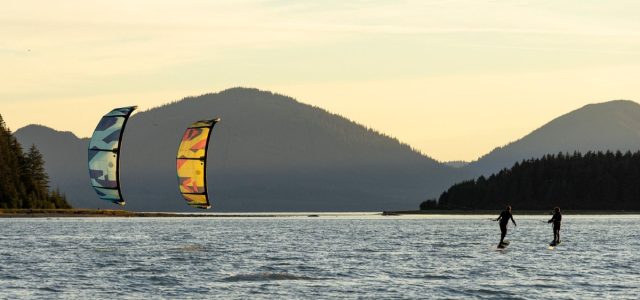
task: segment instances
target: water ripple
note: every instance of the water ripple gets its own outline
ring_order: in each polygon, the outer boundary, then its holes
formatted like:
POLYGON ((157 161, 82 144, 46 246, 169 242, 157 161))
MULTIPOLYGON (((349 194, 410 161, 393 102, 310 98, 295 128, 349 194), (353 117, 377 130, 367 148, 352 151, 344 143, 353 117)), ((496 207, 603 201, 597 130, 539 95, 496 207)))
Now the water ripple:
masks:
POLYGON ((244 274, 240 274, 227 277, 222 279, 222 281, 232 282, 251 281, 262 281, 285 280, 319 280, 305 276, 301 276, 284 273, 277 273, 261 272, 263 273, 244 274))
POLYGON ((540 225, 546 216, 517 217, 518 229, 510 228, 508 239, 512 242, 505 251, 496 251, 499 229, 496 223, 473 216, 446 216, 438 218, 314 218, 164 219, 144 218, 0 219, 0 298, 129 299, 194 299, 217 298, 243 299, 306 298, 373 298, 394 299, 423 298, 466 299, 470 298, 557 299, 612 298, 635 299, 640 289, 640 216, 565 216, 563 227, 563 243, 552 250, 546 249, 552 233, 550 226, 540 225))

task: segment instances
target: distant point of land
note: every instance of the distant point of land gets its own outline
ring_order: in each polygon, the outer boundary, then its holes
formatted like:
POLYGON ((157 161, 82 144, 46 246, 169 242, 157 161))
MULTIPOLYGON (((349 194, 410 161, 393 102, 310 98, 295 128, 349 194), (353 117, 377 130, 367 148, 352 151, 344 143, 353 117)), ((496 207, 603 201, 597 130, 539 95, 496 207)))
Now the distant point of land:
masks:
POLYGON ((72 217, 159 217, 233 217, 285 217, 291 215, 283 214, 237 214, 193 213, 182 213, 160 212, 136 212, 123 210, 97 209, 0 209, 0 218, 49 218, 72 217))

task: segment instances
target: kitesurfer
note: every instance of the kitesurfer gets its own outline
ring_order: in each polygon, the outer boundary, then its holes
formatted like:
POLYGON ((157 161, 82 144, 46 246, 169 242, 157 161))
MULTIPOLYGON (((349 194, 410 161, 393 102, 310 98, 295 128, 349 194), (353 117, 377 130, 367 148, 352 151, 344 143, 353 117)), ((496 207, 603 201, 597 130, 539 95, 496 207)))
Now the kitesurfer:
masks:
POLYGON ((554 209, 554 213, 552 217, 548 222, 549 223, 553 223, 553 231, 554 239, 551 245, 555 245, 560 243, 560 229, 561 225, 562 215, 560 212, 560 208, 559 207, 555 207, 554 209))
POLYGON ((510 219, 513 222, 514 226, 518 226, 513 218, 511 211, 512 209, 510 205, 507 205, 504 211, 502 211, 498 218, 494 221, 499 221, 500 228, 501 232, 501 238, 498 247, 503 247, 504 245, 504 239, 506 235, 507 231, 507 225, 510 219))

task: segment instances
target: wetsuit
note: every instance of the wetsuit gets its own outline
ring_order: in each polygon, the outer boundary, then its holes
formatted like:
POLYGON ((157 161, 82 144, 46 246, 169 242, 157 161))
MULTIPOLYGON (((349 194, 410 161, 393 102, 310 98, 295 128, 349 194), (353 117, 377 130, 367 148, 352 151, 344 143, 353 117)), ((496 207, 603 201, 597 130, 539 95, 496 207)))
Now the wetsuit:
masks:
POLYGON ((559 233, 561 226, 562 214, 559 212, 555 212, 551 219, 547 222, 549 223, 553 223, 554 242, 555 244, 560 243, 560 237, 559 233))
POLYGON ((556 212, 551 219, 550 221, 549 219, 549 223, 553 222, 553 226, 559 230, 561 225, 562 216, 560 212, 556 212))
POLYGON ((503 243, 505 237, 507 232, 507 225, 509 221, 510 220, 514 222, 515 225, 515 222, 512 215, 509 211, 505 210, 506 211, 502 211, 498 219, 499 221, 500 228, 501 232, 501 239, 500 243, 503 243))

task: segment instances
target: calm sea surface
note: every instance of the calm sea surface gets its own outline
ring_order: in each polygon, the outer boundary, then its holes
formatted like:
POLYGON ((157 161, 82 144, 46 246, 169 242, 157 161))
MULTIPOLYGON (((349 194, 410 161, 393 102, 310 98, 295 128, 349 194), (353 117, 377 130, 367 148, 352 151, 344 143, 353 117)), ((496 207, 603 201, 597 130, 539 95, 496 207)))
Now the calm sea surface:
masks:
POLYGON ((498 225, 486 216, 387 217, 360 215, 321 215, 317 218, 306 217, 250 218, 100 218, 0 219, 0 298, 154 299, 285 298, 447 298, 584 299, 589 298, 638 299, 640 292, 640 216, 564 216, 561 245, 552 250, 547 247, 552 238, 551 227, 544 222, 551 216, 517 216, 518 227, 509 230, 510 247, 503 251, 495 250, 500 235, 498 225))

